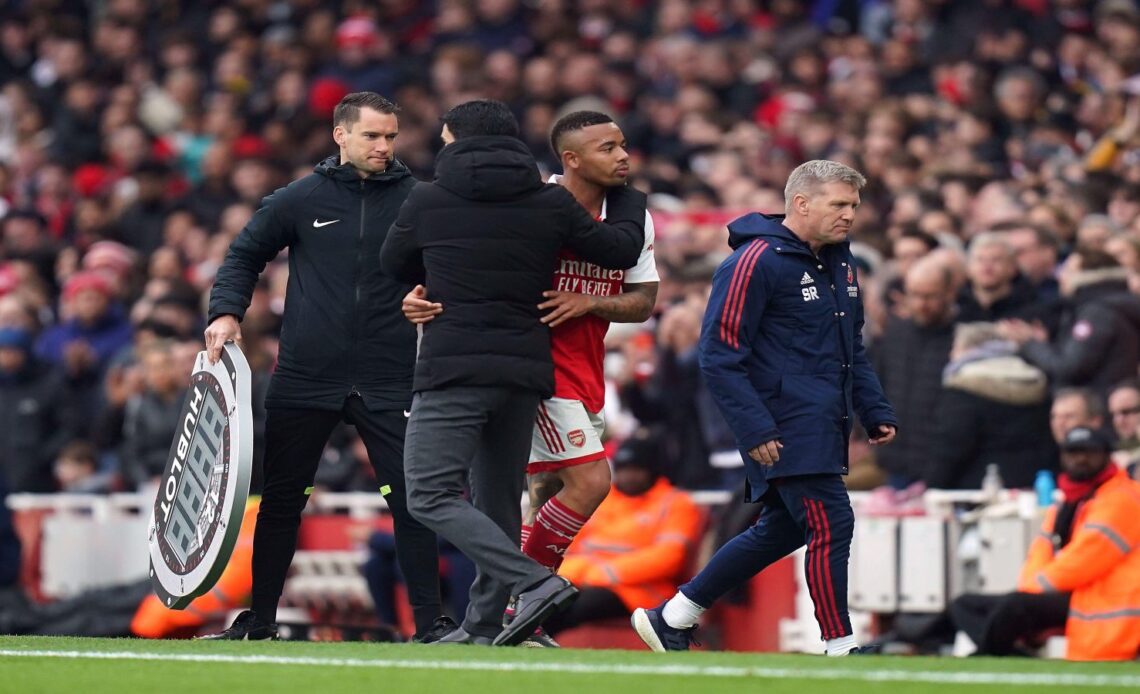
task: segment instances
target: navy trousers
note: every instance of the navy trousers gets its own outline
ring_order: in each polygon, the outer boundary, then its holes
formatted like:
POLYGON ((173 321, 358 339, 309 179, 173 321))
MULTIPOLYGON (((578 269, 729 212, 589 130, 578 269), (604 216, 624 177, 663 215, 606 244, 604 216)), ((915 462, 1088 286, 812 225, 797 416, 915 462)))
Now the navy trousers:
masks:
POLYGON ((680 588, 681 593, 697 604, 707 608, 728 591, 744 583, 768 566, 806 544, 805 573, 816 616, 824 640, 852 634, 847 604, 847 576, 854 517, 845 485, 840 475, 808 475, 773 479, 761 500, 764 506, 758 521, 723 546, 698 575, 680 588))

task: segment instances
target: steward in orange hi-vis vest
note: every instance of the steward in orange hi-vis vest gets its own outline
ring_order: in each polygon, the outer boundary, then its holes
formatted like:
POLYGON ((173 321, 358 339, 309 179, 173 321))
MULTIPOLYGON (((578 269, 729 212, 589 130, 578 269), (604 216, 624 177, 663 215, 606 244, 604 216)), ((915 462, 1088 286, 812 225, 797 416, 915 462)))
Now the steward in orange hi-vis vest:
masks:
POLYGON ((1049 509, 1040 533, 1031 546, 1019 580, 1018 591, 1033 593, 1071 592, 1071 602, 1065 629, 1067 640, 1067 658, 1071 660, 1132 660, 1140 654, 1140 483, 1130 480, 1124 471, 1110 465, 1102 473, 1106 478, 1084 502, 1078 505, 1072 519, 1070 539, 1058 550, 1056 546, 1059 505, 1049 509))
POLYGON ((699 539, 703 528, 703 513, 687 494, 676 489, 665 478, 660 478, 642 495, 626 495, 616 486, 582 529, 568 551, 559 573, 577 585, 604 587, 616 594, 629 610, 658 604, 673 594, 686 569, 686 563, 699 539))

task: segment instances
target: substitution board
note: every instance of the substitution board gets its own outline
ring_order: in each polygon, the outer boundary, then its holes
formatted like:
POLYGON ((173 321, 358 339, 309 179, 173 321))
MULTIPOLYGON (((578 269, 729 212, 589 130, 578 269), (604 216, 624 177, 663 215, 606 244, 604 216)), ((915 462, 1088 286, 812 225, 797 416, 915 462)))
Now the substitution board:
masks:
POLYGON ((204 351, 198 353, 189 388, 180 416, 156 499, 148 535, 151 583, 154 591, 167 607, 180 610, 213 587, 228 563, 239 533, 251 479, 253 437, 249 366, 239 347, 226 343, 218 362, 210 364, 204 351))

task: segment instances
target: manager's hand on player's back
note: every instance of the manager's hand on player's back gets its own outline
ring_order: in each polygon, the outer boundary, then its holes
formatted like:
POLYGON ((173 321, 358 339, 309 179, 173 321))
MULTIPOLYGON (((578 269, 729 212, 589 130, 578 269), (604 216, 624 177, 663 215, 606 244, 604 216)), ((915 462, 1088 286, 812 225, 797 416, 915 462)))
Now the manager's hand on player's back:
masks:
POLYGON ((417 325, 429 322, 443 311, 442 304, 428 300, 426 289, 423 285, 416 285, 403 299, 401 307, 402 312, 406 319, 412 323, 417 325))

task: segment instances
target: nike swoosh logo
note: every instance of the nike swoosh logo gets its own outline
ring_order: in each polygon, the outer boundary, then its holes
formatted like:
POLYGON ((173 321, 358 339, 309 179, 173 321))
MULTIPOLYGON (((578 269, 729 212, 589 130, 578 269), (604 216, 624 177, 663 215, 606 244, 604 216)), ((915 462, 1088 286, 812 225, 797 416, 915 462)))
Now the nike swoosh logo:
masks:
POLYGON ((342 221, 338 219, 324 222, 319 222, 321 221, 315 219, 313 222, 313 227, 318 228, 322 227, 342 221))
POLYGON ((409 410, 404 410, 403 413, 406 418, 410 417, 411 411, 409 410))

